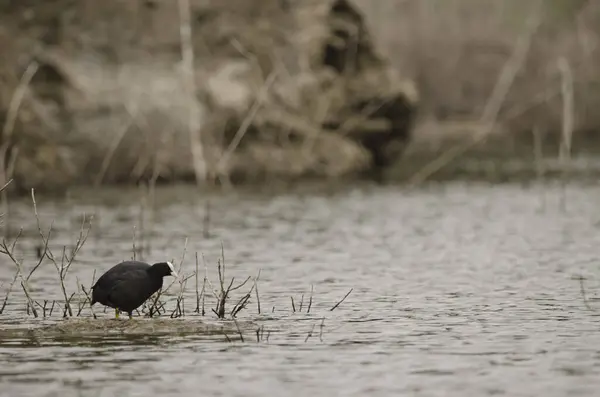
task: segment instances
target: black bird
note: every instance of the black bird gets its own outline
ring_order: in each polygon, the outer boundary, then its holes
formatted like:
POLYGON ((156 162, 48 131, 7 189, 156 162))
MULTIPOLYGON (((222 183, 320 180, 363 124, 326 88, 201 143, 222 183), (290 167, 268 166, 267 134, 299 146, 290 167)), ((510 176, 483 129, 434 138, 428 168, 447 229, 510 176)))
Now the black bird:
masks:
POLYGON ((118 319, 120 311, 127 312, 130 319, 132 316, 132 312, 139 307, 151 296, 163 287, 163 278, 171 275, 177 278, 177 274, 171 262, 162 262, 151 265, 147 263, 139 261, 125 261, 116 265, 103 274, 97 281, 92 288, 92 296, 91 305, 93 306, 96 302, 115 309, 115 315, 118 319))

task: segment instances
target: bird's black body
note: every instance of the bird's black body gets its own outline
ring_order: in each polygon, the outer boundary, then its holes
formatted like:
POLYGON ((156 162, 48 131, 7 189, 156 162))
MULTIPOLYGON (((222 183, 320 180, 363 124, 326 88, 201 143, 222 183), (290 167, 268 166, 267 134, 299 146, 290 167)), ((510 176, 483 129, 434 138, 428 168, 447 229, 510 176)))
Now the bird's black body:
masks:
POLYGON ((98 303, 115 309, 119 311, 127 312, 131 318, 133 311, 139 307, 151 296, 163 287, 163 277, 176 274, 171 263, 167 262, 157 263, 151 266, 147 263, 139 261, 125 261, 116 265, 110 269, 99 278, 92 288, 92 296, 91 305, 98 303))

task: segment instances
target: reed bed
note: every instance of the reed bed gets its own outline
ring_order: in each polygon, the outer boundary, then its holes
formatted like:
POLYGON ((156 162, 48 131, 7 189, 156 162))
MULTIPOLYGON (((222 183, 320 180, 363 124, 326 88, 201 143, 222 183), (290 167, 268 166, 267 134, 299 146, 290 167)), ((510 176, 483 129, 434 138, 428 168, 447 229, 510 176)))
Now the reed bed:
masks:
MULTIPOLYGON (((73 284, 70 270, 77 264, 77 258, 89 237, 93 222, 93 216, 83 216, 76 239, 73 244, 63 246, 56 252, 56 244, 51 243, 54 233, 53 223, 45 227, 41 222, 34 189, 31 192, 32 209, 40 242, 36 253, 37 261, 26 264, 18 249, 23 233, 22 228, 11 241, 4 237, 0 243, 0 253, 7 257, 14 266, 14 274, 10 281, 0 286, 4 293, 0 301, 0 319, 10 309, 12 317, 23 315, 34 321, 28 321, 29 326, 38 324, 50 334, 59 329, 60 334, 66 333, 64 322, 58 321, 51 325, 39 320, 56 319, 70 320, 74 331, 89 330, 96 334, 106 327, 121 330, 126 326, 132 332, 140 332, 139 321, 147 320, 150 325, 146 329, 154 334, 164 332, 156 330, 157 325, 164 328, 171 321, 174 326, 173 332, 182 333, 181 321, 189 319, 191 326, 187 330, 203 330, 206 324, 201 321, 211 322, 217 326, 228 341, 238 340, 245 341, 244 332, 248 332, 248 320, 252 323, 251 330, 258 342, 269 340, 272 330, 265 329, 265 325, 255 325, 254 320, 273 319, 274 305, 268 305, 260 298, 259 287, 261 269, 255 275, 242 278, 230 274, 223 243, 219 257, 216 262, 217 280, 209 279, 209 264, 202 253, 194 252, 193 260, 189 260, 187 237, 179 261, 175 261, 179 277, 172 280, 165 279, 166 284, 134 313, 134 319, 111 319, 112 313, 107 307, 96 306, 96 312, 91 305, 91 290, 99 275, 99 269, 92 269, 91 280, 83 281, 76 277, 75 289, 68 287, 73 284), (62 299, 52 299, 42 296, 31 285, 40 268, 50 265, 56 270, 56 287, 62 299), (243 320, 239 320, 242 313, 246 314, 243 320), (265 305, 273 309, 264 311, 265 305)), ((298 301, 291 295, 289 308, 281 308, 278 312, 310 314, 315 300, 314 285, 310 285, 310 295, 303 294, 298 301)), ((317 334, 322 338, 326 315, 313 315, 306 319, 314 322, 306 334, 305 342, 317 334)), ((137 235, 135 227, 132 242, 132 259, 144 248, 137 241, 137 235)), ((346 300, 353 290, 351 289, 327 311, 334 311, 346 300)))

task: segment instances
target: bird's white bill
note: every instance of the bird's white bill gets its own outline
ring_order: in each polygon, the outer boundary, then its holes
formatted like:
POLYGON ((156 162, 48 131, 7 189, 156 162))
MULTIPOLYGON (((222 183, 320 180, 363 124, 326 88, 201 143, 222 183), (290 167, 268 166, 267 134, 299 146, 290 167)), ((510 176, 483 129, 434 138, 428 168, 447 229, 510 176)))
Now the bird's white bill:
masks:
POLYGON ((167 262, 168 265, 171 271, 171 275, 177 278, 179 277, 177 272, 175 270, 174 266, 171 262, 167 262))

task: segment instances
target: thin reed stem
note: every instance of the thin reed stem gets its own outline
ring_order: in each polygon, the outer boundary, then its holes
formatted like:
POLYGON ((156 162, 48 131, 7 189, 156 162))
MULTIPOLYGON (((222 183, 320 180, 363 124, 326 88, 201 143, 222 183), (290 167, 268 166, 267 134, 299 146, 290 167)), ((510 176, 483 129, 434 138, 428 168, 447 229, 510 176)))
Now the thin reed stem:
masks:
POLYGON ((322 337, 323 333, 325 318, 326 317, 323 317, 321 322, 320 327, 319 338, 321 342, 323 341, 322 337))
POLYGON ((244 342, 244 339, 243 334, 236 319, 234 318, 233 320, 235 324, 239 335, 242 343, 244 342))
POLYGON ((257 276, 254 281, 254 288, 256 296, 257 304, 257 309, 259 316, 261 313, 261 308, 259 295, 258 288, 258 281, 260 277, 261 271, 261 269, 260 268, 257 276))
POLYGON ((210 238, 210 221, 211 209, 210 200, 207 200, 205 204, 203 223, 203 237, 206 239, 210 238))
POLYGON ((198 313, 200 312, 200 303, 199 282, 198 277, 199 269, 199 265, 198 254, 196 251, 195 256, 195 281, 196 301, 196 307, 195 312, 198 313))
POLYGON ((17 271, 8 287, 7 292, 4 299, 1 307, 0 308, 0 313, 1 315, 4 311, 7 305, 8 299, 12 291, 13 287, 17 280, 19 275, 18 271, 17 271))
POLYGON ((341 303, 345 301, 345 300, 350 294, 353 290, 353 288, 351 288, 341 300, 333 306, 330 310, 331 311, 335 310, 341 303))
POLYGON ((306 343, 308 340, 313 334, 313 332, 316 326, 316 324, 313 324, 311 329, 308 333, 306 337, 304 342, 306 343))

